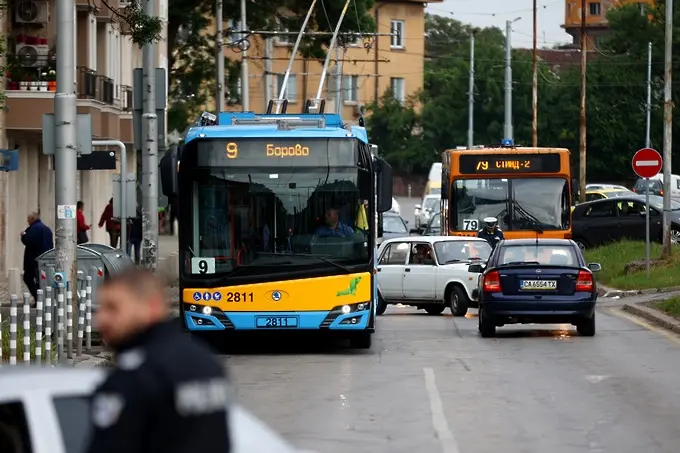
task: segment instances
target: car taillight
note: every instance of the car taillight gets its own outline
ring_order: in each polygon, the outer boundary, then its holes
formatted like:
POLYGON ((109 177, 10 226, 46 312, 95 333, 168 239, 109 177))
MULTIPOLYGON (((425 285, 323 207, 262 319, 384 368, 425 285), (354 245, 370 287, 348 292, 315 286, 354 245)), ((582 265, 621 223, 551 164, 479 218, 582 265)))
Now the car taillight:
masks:
POLYGON ((589 292, 593 290, 594 287, 593 274, 587 271, 580 271, 577 279, 576 286, 576 291, 585 291, 589 292))
POLYGON ((486 274, 483 278, 483 292, 501 292, 501 286, 499 273, 497 271, 493 271, 486 274))
POLYGON ((663 190, 660 190, 660 195, 663 196, 664 192, 663 190))
POLYGON ((636 188, 635 188, 633 188, 633 192, 635 192, 636 194, 637 190, 636 188))

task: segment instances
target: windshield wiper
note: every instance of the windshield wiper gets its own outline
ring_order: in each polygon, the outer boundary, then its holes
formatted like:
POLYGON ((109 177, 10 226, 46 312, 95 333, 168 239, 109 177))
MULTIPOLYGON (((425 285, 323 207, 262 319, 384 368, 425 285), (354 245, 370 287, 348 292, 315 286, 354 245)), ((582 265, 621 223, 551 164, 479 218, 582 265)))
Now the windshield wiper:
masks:
POLYGON ((539 224, 539 220, 527 211, 516 201, 512 200, 513 205, 516 212, 520 214, 520 218, 521 218, 529 222, 532 227, 538 234, 542 234, 544 231, 539 224))
POLYGON ((354 273, 353 271, 345 266, 344 266, 326 258, 319 255, 310 254, 292 253, 281 253, 261 252, 257 252, 258 255, 266 256, 289 257, 296 257, 315 258, 325 263, 329 264, 338 268, 344 271, 348 274, 354 273))

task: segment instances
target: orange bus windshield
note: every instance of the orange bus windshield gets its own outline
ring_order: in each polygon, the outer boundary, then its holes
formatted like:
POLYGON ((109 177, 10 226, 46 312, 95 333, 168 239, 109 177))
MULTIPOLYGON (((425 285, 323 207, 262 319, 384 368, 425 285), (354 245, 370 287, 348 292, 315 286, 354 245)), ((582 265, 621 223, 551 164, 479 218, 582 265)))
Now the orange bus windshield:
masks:
POLYGON ((447 230, 452 234, 472 234, 482 228, 484 219, 490 217, 498 218, 498 225, 508 238, 535 237, 538 231, 541 236, 558 237, 570 237, 571 211, 571 186, 568 150, 546 150, 535 148, 523 149, 497 150, 493 149, 466 151, 450 151, 448 164, 449 174, 447 230))

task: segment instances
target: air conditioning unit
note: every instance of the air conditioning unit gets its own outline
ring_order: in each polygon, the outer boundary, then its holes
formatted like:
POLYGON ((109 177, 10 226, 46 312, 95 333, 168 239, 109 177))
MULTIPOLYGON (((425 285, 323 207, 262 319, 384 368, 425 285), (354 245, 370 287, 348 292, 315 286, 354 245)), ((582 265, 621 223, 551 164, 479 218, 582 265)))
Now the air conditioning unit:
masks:
POLYGON ((47 24, 50 20, 49 1, 21 0, 16 3, 15 16, 16 23, 31 24, 47 24))
POLYGON ((355 107, 355 115, 357 116, 361 116, 364 114, 365 108, 365 104, 357 104, 353 107, 355 107))
POLYGON ((42 67, 47 66, 49 59, 49 45, 39 45, 17 44, 16 51, 17 58, 22 67, 42 67))

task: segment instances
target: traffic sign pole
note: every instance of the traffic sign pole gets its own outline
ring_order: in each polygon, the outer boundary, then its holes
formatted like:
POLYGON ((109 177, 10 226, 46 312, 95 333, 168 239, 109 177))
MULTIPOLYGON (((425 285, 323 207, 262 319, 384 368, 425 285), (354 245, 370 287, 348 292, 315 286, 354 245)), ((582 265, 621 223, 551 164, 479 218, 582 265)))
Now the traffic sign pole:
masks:
POLYGON ((662 170, 663 162, 661 155, 656 150, 649 148, 643 148, 636 152, 633 158, 632 163, 633 169, 638 176, 645 179, 646 185, 646 223, 645 227, 646 233, 645 239, 646 245, 646 275, 649 279, 650 271, 651 250, 650 243, 650 213, 649 190, 649 184, 650 178, 657 175, 662 170))
POLYGON ((646 243, 646 277, 649 278, 650 276, 650 257, 651 253, 650 246, 650 212, 649 189, 650 187, 649 178, 646 178, 646 227, 645 225, 646 233, 645 239, 646 243))

